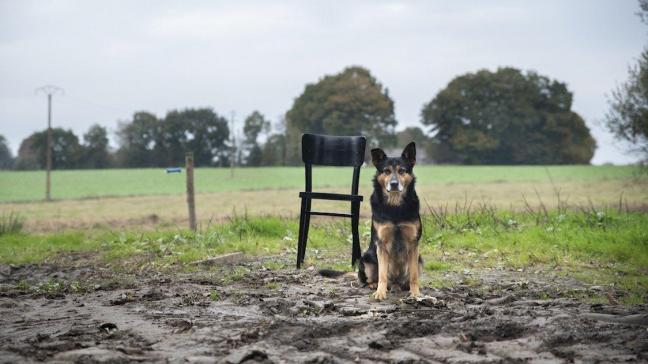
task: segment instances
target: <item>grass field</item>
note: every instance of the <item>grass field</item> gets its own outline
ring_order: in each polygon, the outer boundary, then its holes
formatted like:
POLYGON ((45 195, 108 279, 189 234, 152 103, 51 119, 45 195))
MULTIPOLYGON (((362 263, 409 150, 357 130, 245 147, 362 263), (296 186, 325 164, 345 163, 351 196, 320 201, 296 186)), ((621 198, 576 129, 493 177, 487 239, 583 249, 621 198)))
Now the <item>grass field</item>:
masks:
MULTIPOLYGON (((43 203, 42 198, 44 172, 0 172, 0 214, 14 213, 24 217, 27 231, 62 231, 72 229, 105 228, 129 228, 141 229, 176 228, 186 226, 185 176, 180 174, 166 175, 163 170, 143 169, 126 170, 54 171, 53 176, 53 202, 43 203)), ((417 190, 425 207, 447 206, 451 209, 466 204, 473 206, 486 204, 502 210, 519 211, 532 206, 544 206, 551 209, 563 203, 576 208, 583 206, 610 206, 644 210, 648 200, 648 185, 645 178, 638 178, 634 167, 594 166, 473 167, 453 166, 420 166, 416 168, 417 190)), ((196 169, 196 204, 199 223, 206 226, 237 215, 296 217, 299 206, 297 194, 303 187, 303 168, 278 167, 237 169, 232 179, 229 169, 196 169)), ((314 173, 315 189, 327 192, 348 192, 351 175, 349 170, 337 168, 317 168, 314 173)), ((361 177, 360 194, 368 197, 371 193, 372 168, 364 168, 361 177)), ((313 209, 348 210, 347 204, 315 200, 313 209)), ((361 205, 361 212, 364 218, 370 217, 370 206, 366 202, 361 205)))
MULTIPOLYGON (((419 185, 497 183, 519 183, 576 182, 618 181, 631 179, 637 172, 636 167, 626 166, 420 166, 415 169, 419 185)), ((73 199, 99 197, 162 195, 182 194, 185 190, 185 174, 165 174, 164 168, 159 169, 121 169, 54 171, 52 175, 52 198, 57 199, 73 199)), ((201 193, 210 193, 261 190, 294 189, 303 188, 304 178, 303 167, 265 167, 261 168, 238 168, 232 178, 230 170, 226 168, 196 168, 195 173, 196 192, 201 193)), ((45 175, 44 171, 1 171, 0 176, 0 201, 10 202, 42 200, 44 195, 45 175)), ((314 172, 314 188, 336 188, 350 185, 351 170, 342 168, 316 168, 314 172)), ((361 186, 368 187, 374 171, 373 167, 365 167, 361 173, 361 186)))

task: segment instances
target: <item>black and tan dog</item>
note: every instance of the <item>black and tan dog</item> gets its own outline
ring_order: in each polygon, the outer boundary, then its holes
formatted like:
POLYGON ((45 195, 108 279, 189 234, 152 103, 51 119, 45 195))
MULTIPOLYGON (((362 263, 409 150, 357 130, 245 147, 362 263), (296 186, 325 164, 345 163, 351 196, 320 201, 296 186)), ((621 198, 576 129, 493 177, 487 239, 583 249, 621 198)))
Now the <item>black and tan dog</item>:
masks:
POLYGON ((361 282, 376 290, 373 297, 378 300, 386 299, 387 290, 396 285, 402 290, 409 290, 411 296, 420 296, 419 277, 422 264, 418 246, 422 231, 419 210, 419 200, 415 190, 415 178, 413 171, 416 161, 416 153, 415 142, 406 146, 399 158, 390 158, 380 149, 372 149, 372 162, 377 169, 373 182, 374 190, 370 200, 372 209, 372 225, 370 246, 360 259, 358 277, 361 282))
MULTIPOLYGON (((416 161, 416 152, 415 143, 411 142, 406 147, 399 158, 388 158, 382 149, 371 150, 373 164, 377 170, 373 180, 374 191, 371 197, 372 217, 371 239, 369 247, 359 260, 358 278, 362 284, 377 289, 373 296, 378 300, 385 300, 388 289, 396 285, 402 290, 409 290, 411 296, 420 296, 419 277, 422 261, 417 246, 422 232, 419 210, 419 200, 415 190, 415 178, 413 171, 416 161)), ((329 277, 341 276, 345 273, 322 269, 319 274, 329 277)))

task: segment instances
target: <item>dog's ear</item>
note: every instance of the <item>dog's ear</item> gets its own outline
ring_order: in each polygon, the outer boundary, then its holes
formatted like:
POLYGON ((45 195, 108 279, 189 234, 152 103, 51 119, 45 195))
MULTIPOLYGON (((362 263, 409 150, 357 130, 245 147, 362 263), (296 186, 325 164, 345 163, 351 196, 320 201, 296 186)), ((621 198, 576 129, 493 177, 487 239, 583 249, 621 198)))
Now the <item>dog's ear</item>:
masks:
POLYGON ((379 148, 371 149, 372 161, 373 164, 377 169, 381 163, 386 159, 386 155, 383 150, 379 148))
POLYGON ((415 142, 410 142, 405 148, 402 153, 402 159, 403 159, 407 161, 413 166, 415 165, 416 161, 416 149, 415 142))

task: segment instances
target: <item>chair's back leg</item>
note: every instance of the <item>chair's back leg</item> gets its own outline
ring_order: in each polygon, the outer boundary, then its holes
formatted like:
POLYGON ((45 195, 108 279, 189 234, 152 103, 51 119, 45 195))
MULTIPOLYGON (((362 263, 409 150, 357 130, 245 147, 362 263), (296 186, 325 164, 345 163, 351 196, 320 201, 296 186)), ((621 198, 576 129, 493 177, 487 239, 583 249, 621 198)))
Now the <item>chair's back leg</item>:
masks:
POLYGON ((361 251, 359 235, 359 218, 360 202, 355 200, 352 204, 351 212, 352 216, 352 234, 353 238, 352 253, 352 266, 355 266, 356 262, 360 259, 361 255, 361 251))
POLYGON ((298 270, 301 266, 303 256, 302 251, 305 250, 305 240, 304 235, 306 211, 306 199, 302 197, 300 214, 299 233, 298 238, 297 257, 296 266, 298 270))
POLYGON ((305 257, 305 253, 307 245, 309 230, 310 222, 311 200, 312 199, 305 199, 306 201, 306 207, 304 220, 304 224, 303 241, 301 255, 301 263, 303 263, 305 257))

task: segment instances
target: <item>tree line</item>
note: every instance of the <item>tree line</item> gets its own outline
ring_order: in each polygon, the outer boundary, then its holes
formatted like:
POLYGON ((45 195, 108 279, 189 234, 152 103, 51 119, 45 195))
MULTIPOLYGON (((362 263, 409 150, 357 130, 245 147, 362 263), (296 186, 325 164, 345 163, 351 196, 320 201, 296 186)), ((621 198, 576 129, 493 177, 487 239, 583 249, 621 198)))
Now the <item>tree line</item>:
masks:
MULTIPOLYGON (((301 163, 300 135, 305 132, 338 135, 366 135, 370 147, 398 148, 410 141, 416 141, 423 154, 423 162, 466 164, 588 164, 594 154, 596 143, 583 119, 571 109, 573 94, 564 83, 536 73, 508 67, 493 71, 483 70, 458 76, 421 107, 420 125, 396 132, 397 122, 394 111, 394 103, 387 89, 365 67, 352 66, 307 85, 281 120, 273 125, 261 112, 254 111, 244 119, 241 136, 233 137, 228 119, 210 108, 191 108, 169 111, 163 118, 146 111, 135 112, 131 119, 119 123, 115 134, 118 148, 111 150, 107 128, 95 124, 80 138, 71 131, 59 128, 53 128, 53 169, 128 167, 165 167, 183 165, 185 152, 192 151, 197 166, 229 166, 233 163, 243 166, 297 165, 301 163)), ((0 136, 0 168, 41 169, 45 166, 46 131, 38 131, 24 139, 15 158, 11 154, 4 138, 0 136)))

